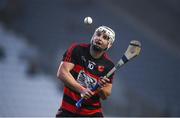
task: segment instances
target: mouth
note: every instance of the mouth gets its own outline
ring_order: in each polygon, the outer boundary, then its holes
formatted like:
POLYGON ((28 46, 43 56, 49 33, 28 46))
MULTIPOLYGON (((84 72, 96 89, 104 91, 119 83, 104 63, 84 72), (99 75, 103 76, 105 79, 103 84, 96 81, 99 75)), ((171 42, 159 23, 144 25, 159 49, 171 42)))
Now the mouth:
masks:
POLYGON ((103 50, 102 45, 102 43, 98 41, 94 43, 93 47, 95 51, 102 51, 103 50))
POLYGON ((103 45, 102 44, 102 42, 97 40, 96 42, 95 40, 95 44, 99 46, 103 45))
POLYGON ((100 46, 102 44, 100 42, 96 42, 95 44, 100 46))
POLYGON ((95 42, 95 44, 96 48, 101 49, 102 49, 102 44, 99 42, 95 42))

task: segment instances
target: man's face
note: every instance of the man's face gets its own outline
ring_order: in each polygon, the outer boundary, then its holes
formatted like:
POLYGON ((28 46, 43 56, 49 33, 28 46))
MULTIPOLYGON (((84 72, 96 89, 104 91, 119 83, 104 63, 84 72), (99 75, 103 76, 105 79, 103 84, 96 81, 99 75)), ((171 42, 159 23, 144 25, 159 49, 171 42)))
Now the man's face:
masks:
POLYGON ((97 31, 94 36, 93 38, 94 40, 93 39, 94 49, 97 51, 103 51, 107 49, 108 47, 110 38, 109 37, 106 33, 105 35, 105 32, 97 31))

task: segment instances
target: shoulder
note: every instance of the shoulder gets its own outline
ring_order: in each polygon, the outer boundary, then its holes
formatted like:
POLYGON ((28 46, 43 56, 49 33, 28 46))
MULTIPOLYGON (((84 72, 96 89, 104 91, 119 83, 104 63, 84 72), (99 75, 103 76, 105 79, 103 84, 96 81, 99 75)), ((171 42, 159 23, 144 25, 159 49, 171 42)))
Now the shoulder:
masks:
POLYGON ((75 43, 71 44, 72 45, 68 48, 70 49, 74 49, 87 48, 91 45, 89 44, 83 43, 77 44, 79 43, 75 43))
POLYGON ((67 49, 66 53, 69 55, 78 55, 84 53, 86 53, 88 51, 90 44, 86 44, 82 43, 80 44, 75 43, 71 44, 71 46, 67 49))
POLYGON ((87 48, 91 45, 86 43, 82 43, 78 45, 81 47, 87 48))
POLYGON ((74 44, 74 52, 77 53, 86 53, 89 49, 90 44, 82 43, 78 44, 74 44))

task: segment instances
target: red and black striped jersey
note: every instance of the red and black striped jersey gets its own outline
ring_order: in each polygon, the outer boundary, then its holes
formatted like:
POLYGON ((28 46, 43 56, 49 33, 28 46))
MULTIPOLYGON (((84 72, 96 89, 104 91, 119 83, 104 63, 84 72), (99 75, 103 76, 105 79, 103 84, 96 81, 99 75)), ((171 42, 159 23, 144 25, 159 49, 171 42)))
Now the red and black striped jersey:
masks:
MULTIPOLYGON (((109 59, 106 53, 104 53, 104 55, 98 59, 94 59, 90 54, 90 44, 73 44, 65 53, 63 56, 62 62, 63 61, 64 61, 72 63, 75 65, 71 72, 70 72, 76 81, 86 88, 90 88, 94 86, 97 82, 99 78, 107 74, 108 71, 114 67, 114 66, 113 62, 109 59)), ((99 95, 97 94, 87 100, 83 103, 81 108, 76 108, 75 103, 81 98, 79 93, 78 93, 66 86, 64 88, 64 93, 62 102, 61 109, 64 109, 75 114, 84 115, 86 116, 102 112, 101 106, 100 99, 99 95)), ((112 81, 109 82, 112 83, 113 77, 113 75, 112 75, 108 78, 112 81)))

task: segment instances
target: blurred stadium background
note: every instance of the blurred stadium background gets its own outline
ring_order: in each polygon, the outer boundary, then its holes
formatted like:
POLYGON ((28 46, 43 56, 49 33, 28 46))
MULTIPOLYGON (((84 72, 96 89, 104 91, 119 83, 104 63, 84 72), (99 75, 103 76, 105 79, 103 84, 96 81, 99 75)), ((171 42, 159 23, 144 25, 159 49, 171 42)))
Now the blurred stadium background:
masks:
POLYGON ((133 116, 180 116, 180 63, 180 0, 73 0, 0 0, 0 117, 10 116, 8 117, 17 116, 15 117, 25 116, 47 116, 51 117, 55 116, 57 110, 61 102, 62 96, 62 83, 56 77, 56 72, 62 56, 66 48, 74 42, 81 42, 88 43, 94 32, 94 29, 100 25, 106 25, 112 27, 116 33, 116 40, 113 47, 109 51, 113 61, 115 62, 122 56, 130 41, 134 39, 142 42, 142 52, 140 56, 117 72, 115 77, 112 95, 109 99, 103 102, 104 112, 105 116, 120 116, 124 117, 133 116), (82 23, 85 16, 91 16, 94 21, 93 25, 87 26, 82 23))

